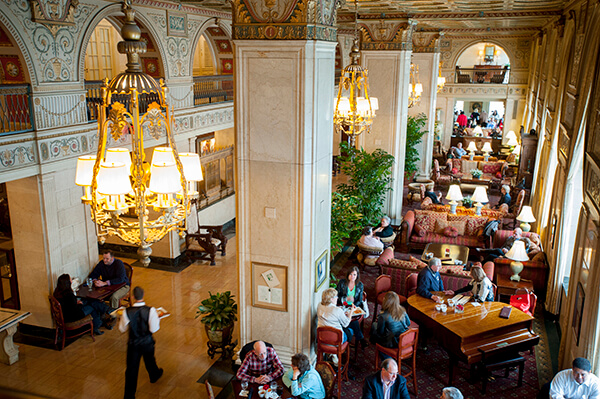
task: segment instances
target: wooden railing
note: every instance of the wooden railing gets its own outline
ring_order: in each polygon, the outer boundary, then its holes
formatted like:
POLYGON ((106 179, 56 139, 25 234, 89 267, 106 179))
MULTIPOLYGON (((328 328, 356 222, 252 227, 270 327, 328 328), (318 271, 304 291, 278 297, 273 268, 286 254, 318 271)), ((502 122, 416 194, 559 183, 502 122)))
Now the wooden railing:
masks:
POLYGON ((12 134, 22 132, 34 130, 34 125, 31 98, 31 91, 29 83, 24 85, 0 85, 0 135, 12 134))
POLYGON ((234 97, 233 79, 233 75, 212 75, 208 76, 197 76, 193 77, 194 86, 194 105, 198 106, 206 104, 229 101, 233 101, 234 97))
POLYGON ((483 67, 469 68, 464 68, 456 67, 455 83, 465 83, 469 84, 473 83, 478 84, 508 84, 509 80, 510 69, 508 67, 494 66, 481 66, 483 67))

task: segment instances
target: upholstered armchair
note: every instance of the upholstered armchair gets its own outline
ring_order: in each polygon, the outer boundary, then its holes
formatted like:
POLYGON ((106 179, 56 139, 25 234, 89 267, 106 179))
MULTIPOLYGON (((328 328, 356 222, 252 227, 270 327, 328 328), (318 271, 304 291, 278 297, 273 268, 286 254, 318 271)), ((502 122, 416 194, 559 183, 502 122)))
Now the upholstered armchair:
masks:
POLYGON ((431 179, 434 181, 436 187, 443 186, 448 186, 453 183, 452 177, 446 173, 441 172, 439 163, 437 159, 434 159, 433 162, 434 167, 433 167, 431 179))
POLYGON ((503 218, 509 219, 513 219, 513 224, 512 228, 514 229, 517 225, 517 221, 516 217, 520 214, 524 203, 525 194, 525 190, 520 190, 516 198, 512 203, 510 207, 506 204, 502 204, 499 209, 500 211, 505 213, 503 218))

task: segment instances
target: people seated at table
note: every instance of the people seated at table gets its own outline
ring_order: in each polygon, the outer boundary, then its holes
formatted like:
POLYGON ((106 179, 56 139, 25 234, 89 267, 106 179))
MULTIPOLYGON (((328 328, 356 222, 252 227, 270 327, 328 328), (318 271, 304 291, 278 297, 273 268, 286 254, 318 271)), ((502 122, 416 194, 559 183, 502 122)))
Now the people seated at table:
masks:
POLYGON ((460 159, 462 156, 467 154, 467 151, 463 148, 463 144, 462 142, 458 142, 455 147, 451 147, 448 154, 449 155, 453 158, 458 159, 460 159))
POLYGON ((464 399, 464 398, 461 392, 458 388, 452 387, 445 387, 444 389, 443 387, 441 399, 464 399))
POLYGON ((379 237, 375 236, 372 226, 368 226, 363 229, 362 235, 358 242, 360 244, 367 247, 380 248, 382 251, 384 246, 379 237))
POLYGON ((411 399, 407 387, 406 379, 401 375, 399 375, 398 365, 395 360, 389 358, 382 361, 381 370, 365 378, 363 388, 362 399, 411 399))
POLYGON ((381 220, 380 225, 373 229, 375 236, 382 238, 390 237, 394 234, 394 230, 390 224, 391 220, 388 216, 383 216, 381 220))
POLYGON ((324 399, 326 395, 325 389, 319 374, 311 365, 308 356, 303 353, 297 353, 291 357, 291 367, 283 376, 283 383, 290 389, 293 396, 302 399, 324 399))
POLYGON ((474 299, 480 302, 489 301, 494 301, 494 295, 492 283, 485 273, 480 263, 479 263, 472 266, 470 272, 471 272, 472 280, 464 287, 454 292, 456 294, 467 292, 471 292, 474 299))
POLYGON ((425 194, 425 198, 426 197, 431 199, 433 204, 443 204, 442 197, 442 193, 438 191, 437 193, 426 188, 425 194))
POLYGON ((424 297, 431 299, 437 302, 441 302, 441 298, 433 292, 440 291, 447 295, 453 295, 454 291, 450 290, 444 291, 443 282, 439 273, 442 264, 440 258, 432 257, 429 261, 427 267, 424 268, 419 272, 417 280, 417 286, 416 293, 424 297))
POLYGON ((118 308, 120 299, 124 297, 129 293, 130 283, 127 277, 124 264, 120 259, 116 259, 110 250, 103 251, 102 259, 95 267, 92 271, 89 276, 93 281, 94 287, 113 286, 125 283, 125 285, 113 293, 110 298, 110 306, 114 309, 118 308))
MULTIPOLYGON (((363 295, 364 289, 364 284, 359 280, 360 272, 358 266, 353 266, 348 272, 345 278, 340 279, 337 284, 337 306, 355 306, 364 309, 363 295)), ((352 320, 347 328, 351 329, 353 334, 360 343, 363 348, 368 344, 364 337, 360 324, 357 320, 352 320)))
POLYGON ((466 127, 468 123, 468 119, 466 115, 465 116, 464 111, 461 110, 460 113, 457 118, 457 122, 460 127, 466 127))
POLYGON ((484 248, 476 248, 476 250, 480 255, 484 257, 483 263, 490 261, 495 261, 493 260, 499 257, 503 257, 511 249, 513 245, 516 241, 521 240, 525 242, 525 247, 528 252, 529 248, 531 242, 530 239, 523 237, 522 234, 523 233, 521 228, 518 227, 513 230, 512 235, 507 238, 502 247, 498 248, 482 249, 484 248))
POLYGON ((573 399, 577 398, 596 399, 600 398, 600 380, 595 374, 591 373, 591 364, 589 360, 585 358, 579 357, 573 360, 572 365, 572 369, 563 370, 556 374, 550 385, 550 399, 573 399))
POLYGON ((236 375, 238 380, 262 384, 275 380, 284 374, 284 368, 276 352, 273 348, 269 347, 262 341, 256 341, 254 345, 254 349, 247 354, 236 375))
POLYGON ((345 311, 337 306, 338 292, 335 288, 329 288, 323 291, 321 303, 317 307, 318 327, 333 327, 343 332, 343 342, 349 341, 352 337, 353 331, 348 327, 351 321, 351 316, 354 305, 345 311))
POLYGON ((502 204, 507 204, 507 206, 511 206, 510 186, 508 185, 502 185, 501 190, 501 196, 498 203, 494 206, 494 209, 499 209, 502 204))
POLYGON ((88 300, 78 299, 73 292, 72 287, 72 281, 69 274, 62 274, 57 281, 57 285, 54 291, 53 295, 60 303, 64 321, 67 323, 76 321, 81 319, 88 315, 92 315, 94 335, 102 335, 104 332, 99 329, 103 325, 102 318, 108 310, 108 306, 104 303, 100 301, 91 299, 88 300))
MULTIPOLYGON (((378 315, 377 320, 372 324, 371 335, 372 341, 382 346, 389 348, 398 348, 399 336, 409 328, 410 324, 410 319, 404 307, 400 305, 400 300, 398 295, 395 291, 390 291, 385 294, 382 305, 382 312, 378 315)), ((384 358, 389 357, 381 352, 380 356, 384 358)))

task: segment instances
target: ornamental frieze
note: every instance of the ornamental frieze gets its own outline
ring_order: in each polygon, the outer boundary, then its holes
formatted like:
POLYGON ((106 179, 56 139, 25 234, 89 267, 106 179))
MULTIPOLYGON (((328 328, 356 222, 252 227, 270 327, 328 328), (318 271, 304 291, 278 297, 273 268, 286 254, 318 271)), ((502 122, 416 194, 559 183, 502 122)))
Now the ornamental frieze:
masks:
POLYGON ((412 50, 413 46, 412 37, 416 21, 410 20, 403 22, 388 21, 382 20, 378 22, 371 22, 361 23, 362 40, 360 45, 362 50, 412 50))

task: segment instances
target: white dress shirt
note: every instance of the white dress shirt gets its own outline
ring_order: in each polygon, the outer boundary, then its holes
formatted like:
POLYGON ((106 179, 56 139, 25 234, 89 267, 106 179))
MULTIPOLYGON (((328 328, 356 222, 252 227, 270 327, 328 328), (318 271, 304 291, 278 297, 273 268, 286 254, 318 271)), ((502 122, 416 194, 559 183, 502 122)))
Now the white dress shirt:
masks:
MULTIPOLYGON (((160 326, 160 321, 156 309, 153 307, 151 307, 149 313, 149 321, 148 319, 149 326, 149 330, 152 334, 159 330, 160 326)), ((123 333, 127 331, 130 320, 129 319, 126 310, 123 310, 123 314, 120 319, 119 324, 119 330, 123 333)), ((131 306, 138 307, 145 306, 145 302, 136 302, 131 306)))
POLYGON ((592 373, 589 373, 584 383, 580 384, 574 379, 572 369, 567 369, 557 373, 551 383, 550 394, 550 398, 555 399, 600 399, 600 379, 592 373))

